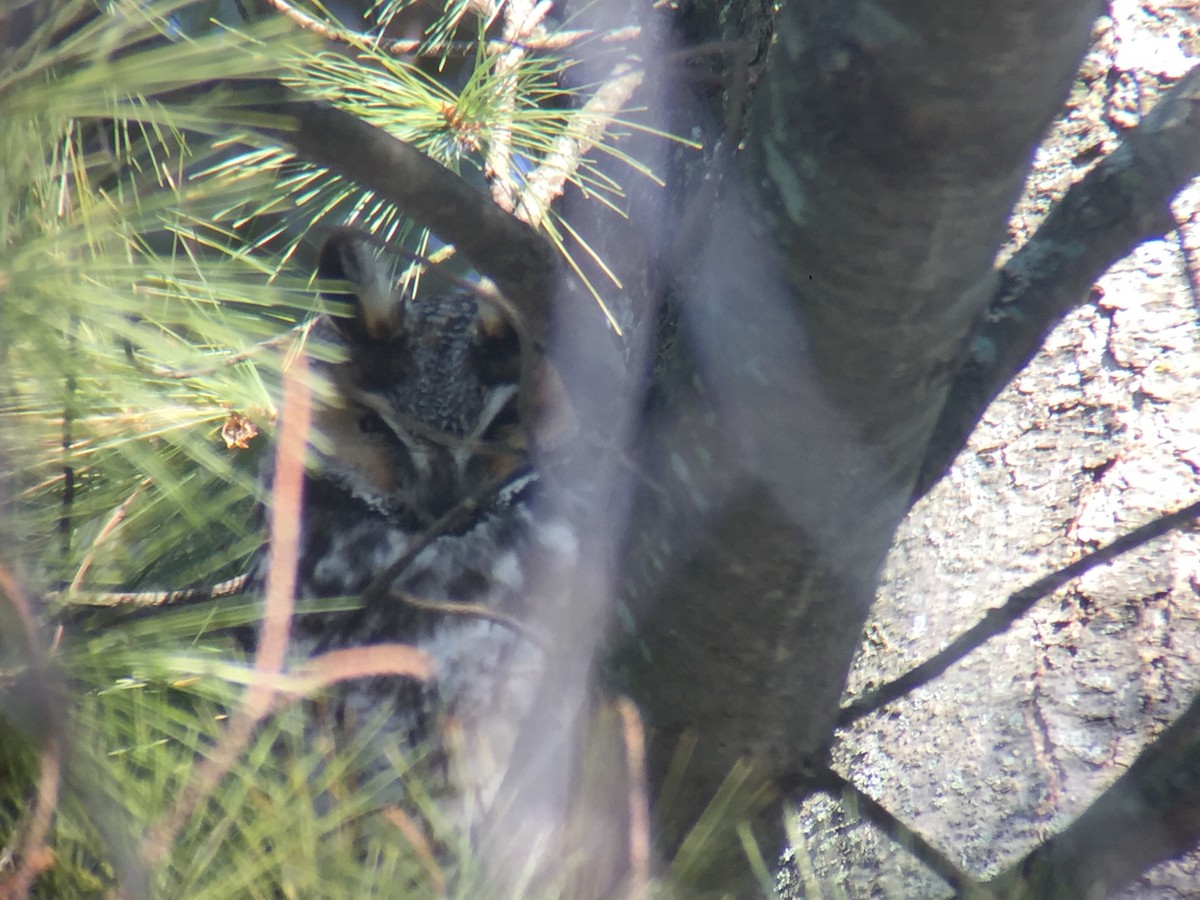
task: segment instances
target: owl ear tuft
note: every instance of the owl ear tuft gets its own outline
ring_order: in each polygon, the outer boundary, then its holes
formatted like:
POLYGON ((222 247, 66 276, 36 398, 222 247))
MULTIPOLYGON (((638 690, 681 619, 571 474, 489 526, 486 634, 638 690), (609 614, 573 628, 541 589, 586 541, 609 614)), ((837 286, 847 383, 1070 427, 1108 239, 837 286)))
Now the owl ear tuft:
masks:
POLYGON ((347 232, 335 232, 325 242, 320 251, 317 275, 324 282, 348 282, 352 291, 323 290, 322 294, 334 307, 331 311, 334 322, 347 336, 358 339, 389 340, 401 330, 402 305, 395 296, 387 279, 378 263, 372 247, 368 242, 347 232))

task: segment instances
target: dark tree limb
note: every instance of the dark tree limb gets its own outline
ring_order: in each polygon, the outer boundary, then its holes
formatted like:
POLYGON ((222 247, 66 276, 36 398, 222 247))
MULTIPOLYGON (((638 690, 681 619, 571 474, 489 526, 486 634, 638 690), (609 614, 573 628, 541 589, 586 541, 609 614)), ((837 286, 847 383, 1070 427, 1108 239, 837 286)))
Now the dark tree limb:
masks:
POLYGON ((857 787, 854 783, 827 766, 797 778, 794 784, 784 784, 785 788, 790 794, 815 789, 823 792, 859 813, 887 835, 889 839, 909 852, 963 896, 974 898, 986 897, 981 885, 957 864, 918 833, 910 828, 883 805, 857 787))
POLYGON ((1067 313, 1087 300, 1092 283, 1116 261, 1147 240, 1159 237, 1177 228, 1168 204, 1190 178, 1200 172, 1200 70, 1197 66, 1171 89, 1137 128, 1129 133, 1116 150, 1069 190, 1035 234, 1001 270, 999 285, 968 357, 950 389, 913 494, 915 501, 940 479, 964 445, 987 406, 1038 352, 1049 333, 1067 313))
POLYGON ((1190 522, 1200 516, 1200 501, 1161 516, 1012 594, 1002 606, 990 610, 980 622, 962 634, 943 650, 898 678, 870 692, 844 707, 839 718, 839 726, 845 727, 940 676, 951 666, 993 637, 1003 633, 1040 600, 1092 569, 1190 522))
POLYGON ((1180 856, 1200 842, 1200 700, 1199 696, 1169 729, 1143 751, 1127 772, 1062 833, 1043 843, 989 885, 998 897, 1109 897, 1156 863, 1180 856))
POLYGON ((226 118, 251 128, 254 132, 291 147, 299 157, 324 167, 377 194, 457 248, 468 258, 477 271, 493 280, 502 294, 518 307, 535 337, 540 337, 549 316, 557 259, 552 247, 529 226, 500 208, 485 194, 470 186, 458 175, 387 132, 325 102, 309 100, 277 81, 256 80, 215 85, 203 101, 217 111, 226 108, 226 118))

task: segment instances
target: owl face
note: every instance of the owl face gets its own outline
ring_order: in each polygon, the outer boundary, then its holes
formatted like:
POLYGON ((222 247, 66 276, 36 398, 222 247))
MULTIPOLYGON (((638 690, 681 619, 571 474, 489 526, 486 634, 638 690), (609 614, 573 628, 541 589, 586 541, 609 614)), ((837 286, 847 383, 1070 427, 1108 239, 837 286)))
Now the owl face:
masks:
POLYGON ((526 459, 523 435, 518 418, 519 344, 513 329, 486 303, 465 290, 413 299, 397 297, 377 271, 369 244, 340 233, 329 239, 321 252, 319 274, 324 280, 349 282, 350 291, 327 295, 331 312, 311 334, 317 345, 319 383, 314 405, 315 478, 327 480, 383 515, 414 527, 425 527, 459 503, 518 468, 526 459))
MULTIPOLYGON (((405 300, 379 275, 369 244, 338 232, 322 248, 318 273, 327 287, 328 312, 311 330, 314 379, 312 453, 304 489, 297 590, 302 597, 362 597, 354 608, 308 613, 294 620, 292 648, 303 655, 394 640, 418 647, 432 657, 437 678, 421 685, 402 678, 371 678, 340 685, 327 695, 339 721, 365 721, 382 709, 388 711, 384 741, 389 746, 428 744, 434 751, 425 758, 440 767, 455 748, 455 784, 448 792, 459 811, 492 797, 515 743, 518 726, 531 707, 543 667, 542 647, 510 622, 527 625, 533 618, 540 570, 552 556, 572 563, 576 539, 564 524, 542 513, 537 503, 540 475, 529 463, 524 412, 539 421, 548 406, 545 369, 529 394, 522 391, 522 347, 512 326, 487 303, 466 290, 405 300), (394 577, 389 591, 367 590, 383 572, 394 577)), ((366 778, 389 770, 384 753, 367 764, 366 778)))

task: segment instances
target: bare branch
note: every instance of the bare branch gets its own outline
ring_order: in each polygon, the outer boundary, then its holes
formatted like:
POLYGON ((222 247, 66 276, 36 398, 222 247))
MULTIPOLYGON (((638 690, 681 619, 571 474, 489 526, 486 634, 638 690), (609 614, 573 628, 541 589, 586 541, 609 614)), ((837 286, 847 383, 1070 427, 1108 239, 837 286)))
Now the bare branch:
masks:
POLYGON ((166 591, 108 592, 76 592, 52 593, 47 596, 50 601, 57 600, 72 606, 105 607, 127 606, 137 608, 169 606, 215 599, 243 593, 249 582, 249 575, 243 574, 211 586, 166 591))
POLYGON ((145 477, 134 490, 115 510, 97 535, 79 567, 68 589, 68 593, 74 593, 78 591, 88 570, 94 561, 96 552, 104 542, 116 529, 125 518, 132 503, 142 491, 151 484, 151 479, 145 477))
POLYGON ((427 681, 435 676, 435 665, 428 653, 410 645, 399 643, 379 643, 329 651, 313 658, 303 665, 295 674, 300 680, 295 689, 297 695, 307 695, 318 689, 343 681, 384 675, 401 676, 427 681))
POLYGON ((303 29, 310 31, 328 40, 351 43, 356 35, 352 35, 339 28, 332 27, 316 18, 305 13, 284 0, 265 0, 268 4, 303 29))
POLYGON ((992 638, 1004 632, 1039 601, 1086 572, 1200 517, 1200 500, 1174 512, 1159 517, 1011 595, 1005 604, 989 611, 980 622, 962 634, 943 650, 897 679, 869 692, 843 708, 838 720, 839 727, 845 727, 940 676, 951 666, 992 638))
POLYGON ((850 781, 831 769, 825 768, 805 779, 811 785, 841 801, 861 814, 886 834, 893 842, 907 850, 931 870, 947 882, 962 896, 973 898, 991 897, 990 893, 944 854, 901 821, 884 806, 862 791, 850 781))
POLYGON ((255 660, 255 670, 264 675, 274 675, 283 670, 295 600, 301 531, 306 446, 311 420, 311 405, 307 357, 300 355, 285 374, 281 430, 275 450, 275 469, 269 524, 269 541, 263 623, 255 660))
POLYGON ((1128 133, 1118 148, 1068 191, 1036 233, 1000 271, 1000 283, 970 354, 951 386, 913 494, 914 501, 939 480, 963 446, 987 406, 1038 351, 1052 328, 1071 310, 1086 301, 1090 287, 1108 267, 1144 241, 1161 236, 1176 228, 1168 203, 1200 169, 1200 67, 1196 67, 1180 80, 1134 130, 1128 133))
POLYGON ((631 900, 640 900, 648 895, 651 838, 650 811, 646 770, 645 727, 634 703, 626 697, 619 697, 615 704, 620 721, 625 754, 628 785, 629 848, 629 874, 630 886, 628 895, 631 900))
POLYGON ((493 199, 504 211, 513 212, 517 201, 516 179, 512 170, 512 121, 516 106, 517 74, 526 52, 518 41, 540 30, 540 23, 549 9, 549 5, 544 3, 535 5, 532 0, 507 0, 503 5, 504 23, 503 36, 511 45, 499 55, 494 67, 494 73, 498 97, 490 125, 486 156, 486 165, 493 199))

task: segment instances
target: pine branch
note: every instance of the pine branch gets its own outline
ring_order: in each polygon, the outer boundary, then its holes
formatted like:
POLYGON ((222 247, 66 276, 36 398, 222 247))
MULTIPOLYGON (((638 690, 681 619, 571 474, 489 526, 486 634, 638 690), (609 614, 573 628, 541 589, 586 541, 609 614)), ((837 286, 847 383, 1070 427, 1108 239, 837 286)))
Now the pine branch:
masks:
POLYGON ((291 146, 300 157, 328 168, 383 197, 465 254, 477 271, 492 279, 534 329, 542 329, 549 318, 551 290, 558 262, 552 249, 534 230, 494 204, 491 199, 468 185, 460 177, 410 146, 353 115, 325 103, 304 99, 276 81, 224 82, 222 99, 234 115, 259 133, 291 146))
POLYGON ((580 130, 561 134, 543 161, 525 182, 515 214, 534 227, 540 224, 552 202, 562 194, 565 184, 578 167, 581 159, 601 138, 615 116, 626 103, 641 83, 645 73, 624 64, 618 64, 580 110, 584 125, 580 130))
MULTIPOLYGON (((394 56, 414 55, 440 58, 446 56, 473 56, 479 49, 478 41, 439 41, 431 42, 427 39, 400 39, 390 40, 333 26, 304 12, 285 0, 265 0, 269 5, 300 27, 328 40, 358 47, 370 47, 394 56)), ((606 42, 624 41, 639 36, 640 28, 632 27, 626 29, 597 35, 595 31, 586 29, 548 32, 541 30, 523 34, 515 38, 507 36, 485 40, 484 45, 489 52, 504 52, 512 49, 527 50, 562 50, 594 37, 606 42)))

